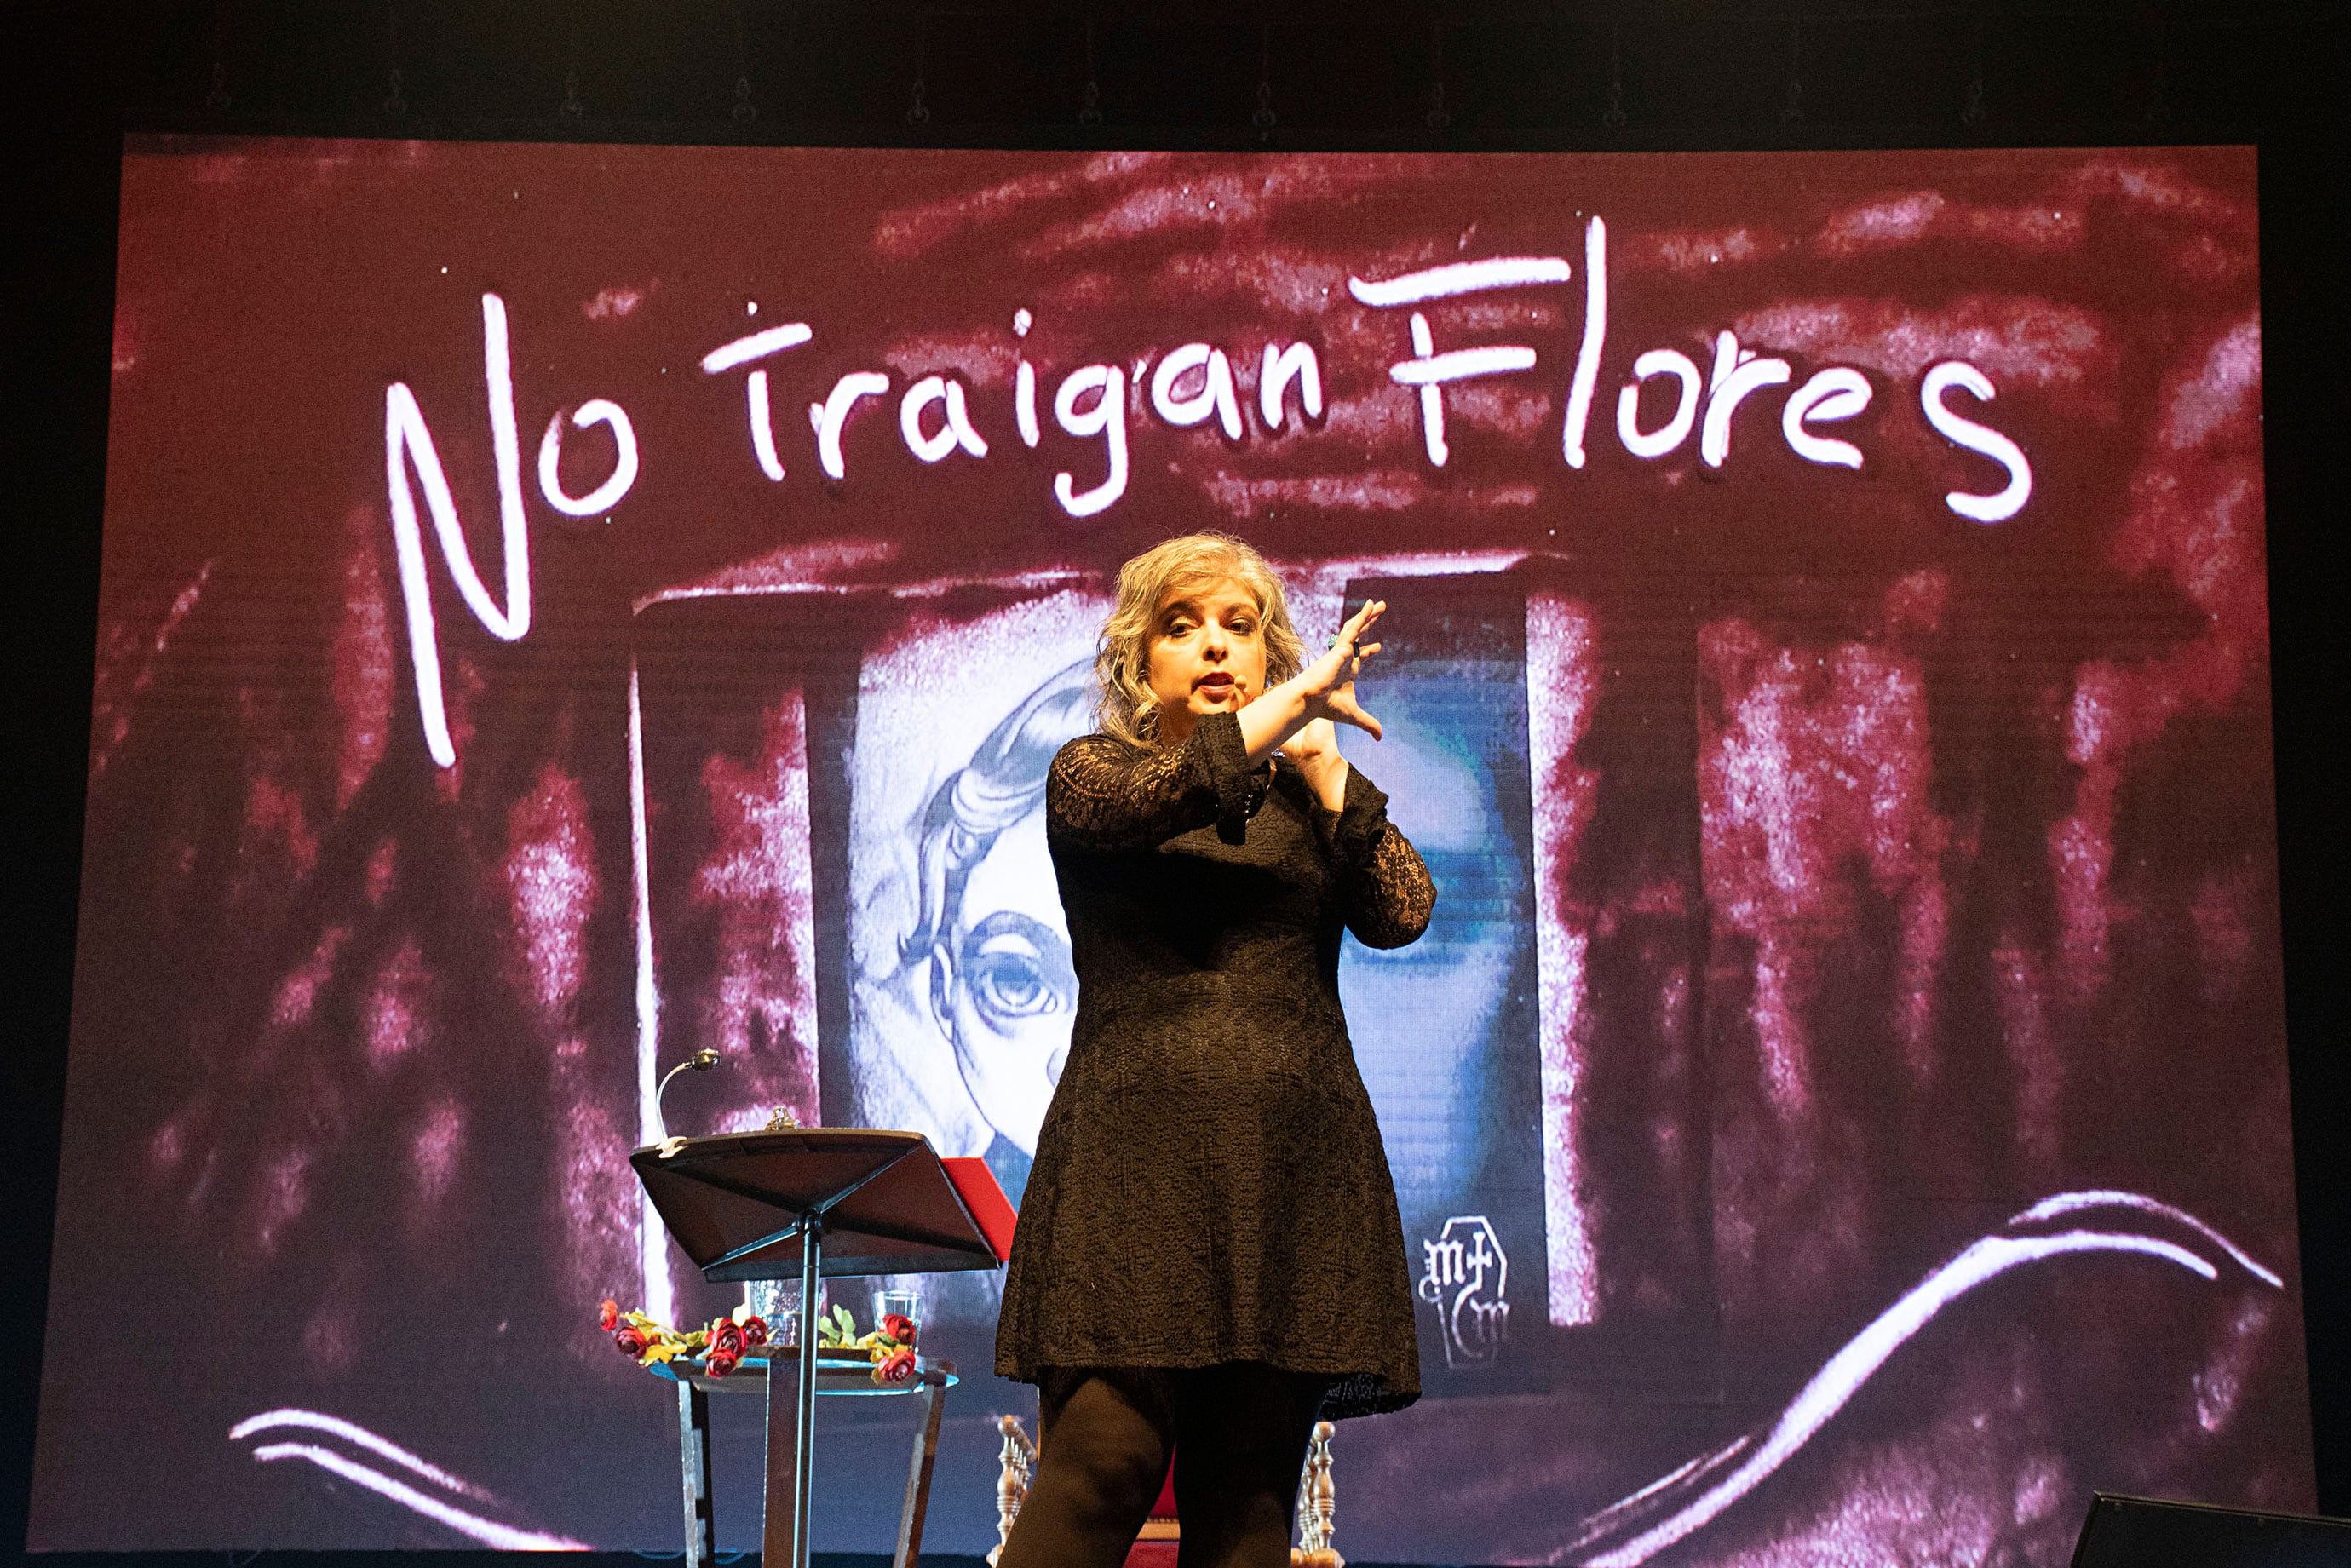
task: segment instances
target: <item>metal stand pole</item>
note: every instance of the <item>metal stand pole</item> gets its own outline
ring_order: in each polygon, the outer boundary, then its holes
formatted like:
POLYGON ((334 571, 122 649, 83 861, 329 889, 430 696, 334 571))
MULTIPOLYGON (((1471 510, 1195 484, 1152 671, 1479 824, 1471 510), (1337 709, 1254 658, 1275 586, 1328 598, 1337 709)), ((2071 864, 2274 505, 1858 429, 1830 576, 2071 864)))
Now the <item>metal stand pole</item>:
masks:
POLYGON ((802 1217, 803 1250, 799 1342, 799 1384, 797 1393, 795 1497, 790 1568, 809 1568, 810 1550, 810 1505, 814 1402, 817 1390, 818 1300, 823 1216, 813 1211, 802 1217))

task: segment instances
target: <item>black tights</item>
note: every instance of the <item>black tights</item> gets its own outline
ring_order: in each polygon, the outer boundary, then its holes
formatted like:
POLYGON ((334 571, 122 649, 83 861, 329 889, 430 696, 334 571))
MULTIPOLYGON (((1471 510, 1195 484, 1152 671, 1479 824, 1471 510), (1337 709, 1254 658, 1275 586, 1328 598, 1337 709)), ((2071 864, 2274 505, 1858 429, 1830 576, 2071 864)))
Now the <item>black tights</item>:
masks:
POLYGON ((1040 1378, 1040 1458, 1037 1473, 999 1559, 998 1568, 1119 1568, 1161 1491, 1172 1453, 1181 1450, 1174 1479, 1181 1527, 1177 1568, 1287 1568, 1295 1490, 1326 1380, 1254 1363, 1231 1363, 1198 1369, 1054 1369, 1040 1378))

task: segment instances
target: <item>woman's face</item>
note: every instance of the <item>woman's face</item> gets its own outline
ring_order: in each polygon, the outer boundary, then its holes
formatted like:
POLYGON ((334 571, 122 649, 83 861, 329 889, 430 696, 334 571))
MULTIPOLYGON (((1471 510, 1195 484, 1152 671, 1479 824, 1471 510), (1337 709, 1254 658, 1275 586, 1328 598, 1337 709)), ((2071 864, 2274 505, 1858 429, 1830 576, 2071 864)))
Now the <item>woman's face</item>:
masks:
POLYGON ((1146 684, 1159 708, 1159 738, 1175 745, 1187 737, 1199 717, 1209 713, 1236 712, 1264 691, 1267 660, 1258 601, 1246 586, 1228 577, 1179 583, 1162 600, 1146 646, 1146 684))
POLYGON ((1069 1051, 1077 988, 1066 926, 1044 839, 1044 815, 1040 809, 998 836, 971 872, 951 937, 955 954, 946 1020, 965 1083, 987 1122, 1024 1151, 1033 1155, 1039 1129, 1069 1051))

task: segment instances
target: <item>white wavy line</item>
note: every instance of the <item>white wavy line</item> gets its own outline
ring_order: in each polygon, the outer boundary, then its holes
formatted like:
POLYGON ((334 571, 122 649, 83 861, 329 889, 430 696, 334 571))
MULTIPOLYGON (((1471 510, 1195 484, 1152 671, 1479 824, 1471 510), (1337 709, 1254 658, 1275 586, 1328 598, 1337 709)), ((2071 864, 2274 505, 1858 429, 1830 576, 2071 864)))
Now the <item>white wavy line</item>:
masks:
POLYGON ((935 599, 974 585, 1020 590, 1063 589, 1082 581, 1075 573, 1054 569, 994 577, 945 577, 892 587, 826 582, 727 584, 663 589, 632 601, 632 612, 640 613, 654 605, 693 600, 746 597, 841 597, 862 592, 885 593, 897 600, 935 599))
POLYGON ((1743 1437, 1710 1453, 1697 1456, 1666 1475, 1625 1498, 1615 1506, 1620 1508, 1635 1504, 1662 1490, 1705 1466, 1726 1458, 1741 1448, 1749 1439, 1743 1437))
POLYGON ((1751 1434, 1743 1435, 1712 1452, 1698 1455, 1672 1470, 1580 1521, 1576 1540, 1580 1542, 1596 1539, 1612 1532, 1614 1521, 1638 1509, 1640 1504, 1708 1467, 1725 1462, 1753 1442, 1751 1434))
POLYGON ((2227 1252, 2239 1264, 2273 1288, 2283 1288, 2283 1276, 2264 1266, 2216 1228, 2185 1210, 2139 1194, 2114 1189, 2092 1189, 2055 1195, 2040 1202, 2012 1218, 2011 1225, 2026 1223, 2087 1207, 2113 1205, 2160 1215, 2190 1228, 2227 1252))
POLYGON ((1984 1237, 1912 1289, 1834 1355, 1795 1397, 1750 1456, 1730 1473, 1675 1513, 1610 1552, 1587 1559, 1590 1568, 1631 1568, 1704 1526, 1759 1484, 1814 1435, 1887 1359, 1946 1305, 1981 1282, 2022 1264, 2074 1251, 2137 1252, 2173 1262, 2209 1280, 2218 1280, 2213 1264, 2173 1242, 2126 1233, 2074 1230, 2036 1238, 1984 1237))
POLYGON ((228 1437, 236 1441, 259 1431, 288 1427, 313 1429, 335 1435, 402 1466, 450 1490, 483 1502, 497 1501, 490 1492, 432 1464, 421 1457, 354 1423, 334 1416, 301 1408, 285 1407, 252 1416, 231 1428, 228 1437))
POLYGON ((270 1462, 286 1458, 304 1458, 496 1549, 517 1551, 589 1551, 587 1544, 565 1537, 517 1529, 490 1521, 428 1496, 401 1481, 332 1451, 310 1444, 281 1443, 262 1446, 252 1451, 256 1461, 270 1462))

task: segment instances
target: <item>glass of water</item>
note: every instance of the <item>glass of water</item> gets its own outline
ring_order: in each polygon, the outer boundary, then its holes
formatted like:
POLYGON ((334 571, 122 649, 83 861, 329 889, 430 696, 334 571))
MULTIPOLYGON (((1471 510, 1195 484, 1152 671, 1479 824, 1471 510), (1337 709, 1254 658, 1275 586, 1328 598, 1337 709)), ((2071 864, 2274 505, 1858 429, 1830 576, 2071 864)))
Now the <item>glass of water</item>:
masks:
MULTIPOLYGON (((800 1282, 797 1280, 763 1280, 744 1282, 744 1299, 751 1312, 762 1318, 768 1323, 771 1343, 797 1344, 801 1297, 800 1282)), ((819 1281, 818 1312, 820 1318, 828 1306, 824 1281, 819 1281)))
POLYGON ((874 1291, 872 1296, 873 1327, 879 1331, 888 1316, 894 1314, 903 1316, 919 1327, 923 1312, 923 1298, 919 1291, 904 1288, 892 1288, 874 1291))

